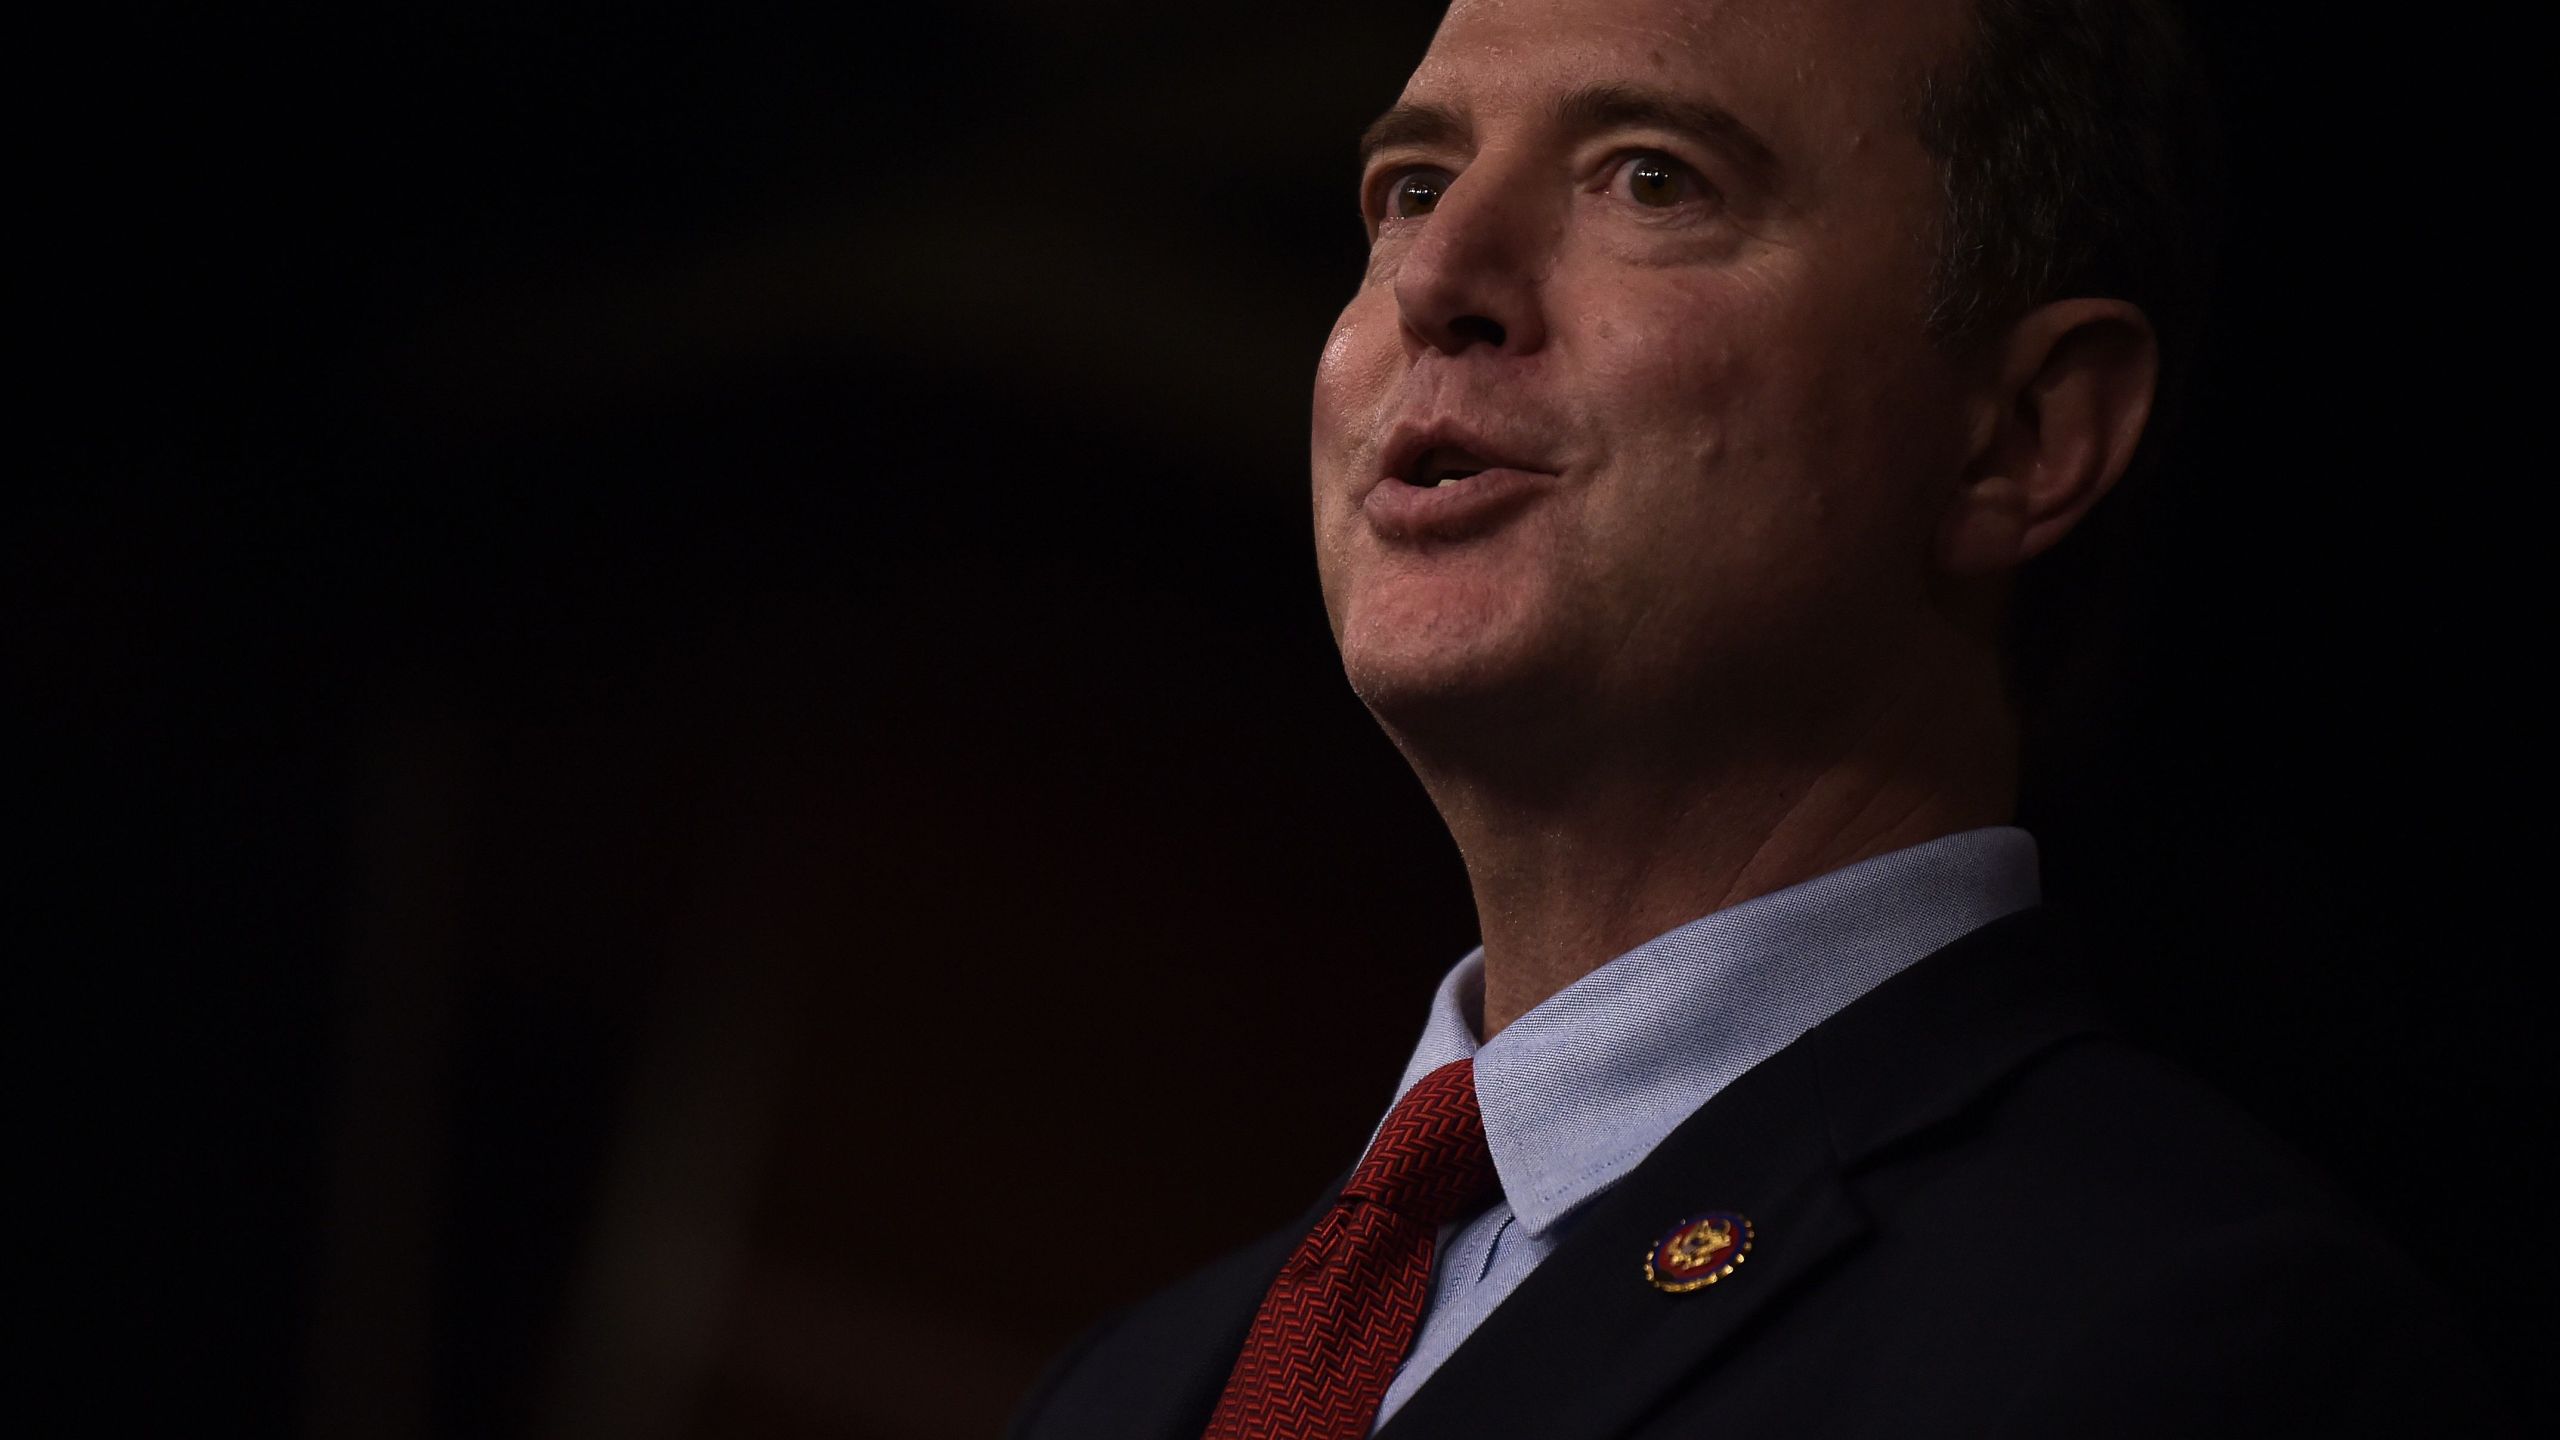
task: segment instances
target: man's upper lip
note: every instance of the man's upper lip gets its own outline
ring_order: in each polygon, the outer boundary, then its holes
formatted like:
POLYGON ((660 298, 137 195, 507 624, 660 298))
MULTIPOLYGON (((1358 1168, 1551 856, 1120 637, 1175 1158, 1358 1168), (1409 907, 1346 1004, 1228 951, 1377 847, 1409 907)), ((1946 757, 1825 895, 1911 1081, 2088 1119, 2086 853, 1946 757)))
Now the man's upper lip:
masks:
POLYGON ((1374 483, 1396 480, 1419 484, 1418 469, 1439 451, 1439 463, 1454 461, 1472 470, 1507 469, 1548 473, 1547 463, 1531 456, 1525 448, 1457 421, 1443 420, 1400 422, 1394 426, 1380 452, 1380 467, 1374 483))

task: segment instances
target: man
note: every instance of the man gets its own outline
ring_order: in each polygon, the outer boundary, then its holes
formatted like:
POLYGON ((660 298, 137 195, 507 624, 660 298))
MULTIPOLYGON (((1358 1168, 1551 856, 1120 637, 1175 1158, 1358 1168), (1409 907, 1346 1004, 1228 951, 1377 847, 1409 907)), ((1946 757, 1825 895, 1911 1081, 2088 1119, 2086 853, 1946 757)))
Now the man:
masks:
POLYGON ((2145 5, 2087 0, 1457 0, 1399 101, 1366 136, 1362 188, 1372 259, 1319 362, 1313 432, 1314 525, 1324 598, 1351 683, 1423 781, 1466 860, 1483 942, 1445 981, 1397 1098, 1356 1168, 1298 1224, 1101 1327, 1028 1401, 1024 1437, 2058 1435, 2481 1428, 2483 1407, 2426 1289, 2386 1240, 2210 1093, 2096 1029, 2074 993, 2071 940, 2040 911, 2034 842, 2013 827, 2018 740, 2005 665, 2020 568, 2071 532, 2131 465, 2183 327, 2176 126, 2191 121, 2174 33, 2145 5))

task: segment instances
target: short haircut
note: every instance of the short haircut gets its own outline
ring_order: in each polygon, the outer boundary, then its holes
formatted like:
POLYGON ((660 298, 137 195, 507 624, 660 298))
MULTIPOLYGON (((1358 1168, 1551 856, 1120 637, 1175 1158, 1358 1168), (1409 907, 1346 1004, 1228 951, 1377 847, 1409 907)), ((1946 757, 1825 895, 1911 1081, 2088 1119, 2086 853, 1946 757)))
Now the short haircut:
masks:
POLYGON ((1918 137, 1939 168, 1944 201, 1928 323, 1945 344, 1960 350, 1985 339, 2033 306, 2072 295, 2112 296, 2140 305, 2160 335, 2164 384, 2182 383, 2211 278, 2217 128, 2203 74, 2169 0, 1972 0, 1971 30, 1960 52, 1926 76, 1917 100, 1918 137))
POLYGON ((2078 296, 2120 297, 2141 307, 2158 335, 2160 375, 2151 421, 2120 493, 2090 516, 2068 542, 2025 568, 2010 607, 2007 652, 2013 694, 2025 707, 2030 792, 2061 755, 2092 758, 2107 742, 2089 727, 2125 685, 2139 572, 2164 470, 2160 455, 2182 418, 2196 366, 2214 266, 2221 182, 2220 126, 2205 75, 2173 0, 1975 0, 1962 49, 1926 75, 1916 99, 1918 137, 1939 168, 1943 200, 1927 323, 1943 347, 1961 355, 1995 339, 2018 317, 2043 302, 2078 296))

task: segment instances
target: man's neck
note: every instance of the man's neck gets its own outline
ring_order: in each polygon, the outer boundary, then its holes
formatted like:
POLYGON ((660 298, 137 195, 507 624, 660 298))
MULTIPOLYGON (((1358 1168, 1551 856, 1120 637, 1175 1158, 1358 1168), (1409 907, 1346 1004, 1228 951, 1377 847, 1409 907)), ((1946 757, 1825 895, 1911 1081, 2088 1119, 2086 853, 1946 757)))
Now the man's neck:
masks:
POLYGON ((1542 785, 1533 800, 1483 776, 1416 765, 1459 846, 1474 892, 1485 953, 1483 1040, 1601 964, 1693 919, 1884 853, 2010 818, 2014 808, 2014 740, 2005 714, 1887 726, 1851 751, 1821 762, 1682 767, 1619 765, 1589 769, 1564 791, 1542 785))

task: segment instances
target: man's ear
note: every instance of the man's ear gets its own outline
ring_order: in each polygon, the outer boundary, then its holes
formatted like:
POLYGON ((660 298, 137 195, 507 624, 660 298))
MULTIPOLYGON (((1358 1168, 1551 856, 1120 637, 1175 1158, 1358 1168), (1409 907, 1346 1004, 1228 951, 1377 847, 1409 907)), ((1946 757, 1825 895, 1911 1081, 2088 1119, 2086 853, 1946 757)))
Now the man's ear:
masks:
POLYGON ((2011 571, 2059 541, 2107 493, 2129 465, 2153 406, 2159 354, 2154 329, 2139 307, 2119 299, 2078 298, 2048 303, 2019 318, 1999 344, 1968 462, 1938 532, 1938 561, 1947 573, 1976 575, 2011 571))

